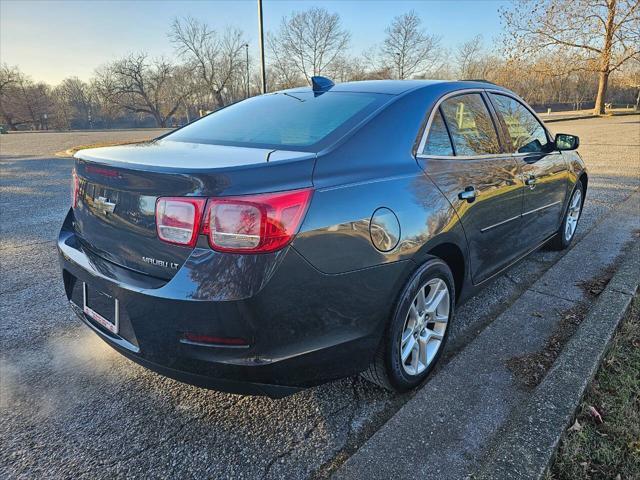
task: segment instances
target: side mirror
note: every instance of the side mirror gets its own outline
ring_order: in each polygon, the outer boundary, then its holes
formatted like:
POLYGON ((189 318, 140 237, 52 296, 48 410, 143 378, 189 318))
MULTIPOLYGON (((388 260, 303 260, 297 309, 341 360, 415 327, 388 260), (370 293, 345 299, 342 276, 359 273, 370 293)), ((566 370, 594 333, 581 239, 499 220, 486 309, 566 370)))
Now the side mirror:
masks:
POLYGON ((574 135, 560 133, 556 135, 554 140, 556 148, 561 151, 568 151, 577 149, 579 146, 579 137, 574 135))

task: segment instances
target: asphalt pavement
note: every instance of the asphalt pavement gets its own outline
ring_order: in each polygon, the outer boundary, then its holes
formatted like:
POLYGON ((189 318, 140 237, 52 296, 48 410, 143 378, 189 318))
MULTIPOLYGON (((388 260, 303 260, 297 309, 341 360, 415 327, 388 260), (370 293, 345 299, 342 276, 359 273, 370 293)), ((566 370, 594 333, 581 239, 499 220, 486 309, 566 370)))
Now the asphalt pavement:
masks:
MULTIPOLYGON (((196 388, 159 376, 127 360, 110 349, 74 317, 65 299, 56 257, 55 238, 69 205, 71 159, 53 156, 56 151, 97 142, 139 140, 160 134, 156 131, 41 133, 0 135, 0 443, 0 477, 5 478, 101 478, 126 477, 305 478, 322 477, 350 455, 409 399, 410 395, 394 396, 356 377, 313 388, 281 400, 225 394, 196 388)), ((552 131, 581 135, 581 152, 590 170, 589 192, 577 236, 581 238, 640 186, 640 115, 551 123, 552 131)), ((541 250, 519 264, 458 310, 443 363, 450 360, 565 254, 541 250)))

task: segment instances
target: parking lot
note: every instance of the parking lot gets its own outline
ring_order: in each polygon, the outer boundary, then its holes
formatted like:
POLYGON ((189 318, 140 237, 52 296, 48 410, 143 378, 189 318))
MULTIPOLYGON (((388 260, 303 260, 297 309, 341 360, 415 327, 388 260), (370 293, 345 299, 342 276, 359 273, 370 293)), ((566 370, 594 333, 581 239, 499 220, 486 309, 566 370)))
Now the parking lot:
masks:
MULTIPOLYGON (((309 478, 325 476, 395 412, 408 396, 393 396, 355 377, 311 389, 281 400, 225 394, 188 386, 149 372, 112 351, 74 317, 64 296, 54 241, 69 204, 71 159, 53 155, 72 146, 99 142, 139 140, 161 134, 160 130, 146 131, 45 133, 20 133, 0 136, 0 247, 1 282, 0 287, 1 394, 0 409, 0 477, 70 477, 103 478, 118 476, 247 478, 309 478)), ((550 123, 553 132, 574 133, 581 137, 581 152, 590 172, 589 191, 578 233, 579 240, 640 186, 640 115, 550 123)), ((542 250, 521 262, 458 310, 444 361, 448 360, 564 254, 542 250)))

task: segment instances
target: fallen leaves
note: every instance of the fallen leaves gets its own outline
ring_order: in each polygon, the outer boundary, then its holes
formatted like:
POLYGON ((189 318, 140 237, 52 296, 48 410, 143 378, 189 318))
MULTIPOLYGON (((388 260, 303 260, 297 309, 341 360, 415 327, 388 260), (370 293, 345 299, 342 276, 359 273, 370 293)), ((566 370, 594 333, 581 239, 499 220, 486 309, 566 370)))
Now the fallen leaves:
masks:
POLYGON ((568 432, 577 432, 581 431, 583 427, 582 426, 579 422, 578 419, 576 419, 572 426, 568 428, 568 432))
POLYGON ((602 271, 599 276, 586 281, 581 281, 575 284, 580 287, 591 297, 595 297, 601 294, 604 290, 615 272, 615 268, 611 266, 602 271))
POLYGON ((597 409, 593 406, 589 406, 589 412, 594 419, 597 423, 603 423, 603 419, 601 415, 597 409))

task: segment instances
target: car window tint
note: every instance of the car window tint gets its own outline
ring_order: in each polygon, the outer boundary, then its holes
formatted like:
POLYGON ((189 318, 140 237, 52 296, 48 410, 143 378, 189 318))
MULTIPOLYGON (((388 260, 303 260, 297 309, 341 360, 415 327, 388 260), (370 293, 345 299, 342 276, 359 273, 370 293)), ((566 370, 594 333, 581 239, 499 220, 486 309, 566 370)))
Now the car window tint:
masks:
POLYGON ((512 98, 503 95, 491 94, 497 110, 502 116, 506 124, 514 151, 519 153, 536 152, 544 151, 548 146, 549 142, 545 131, 541 124, 530 111, 519 102, 512 98))
POLYGON ((284 147, 292 147, 303 150, 307 147, 318 146, 320 141, 327 140, 322 146, 338 138, 385 101, 389 97, 382 95, 358 93, 330 92, 315 96, 313 92, 293 92, 265 95, 251 98, 217 111, 167 136, 168 140, 198 143, 203 143, 276 149, 284 147))
POLYGON ((453 151, 449 135, 439 109, 434 116, 430 127, 426 143, 422 153, 426 155, 445 156, 453 156, 453 151))
POLYGON ((494 125, 488 110, 480 94, 465 94, 445 100, 442 104, 441 108, 455 148, 456 156, 470 156, 500 153, 500 146, 494 125))

